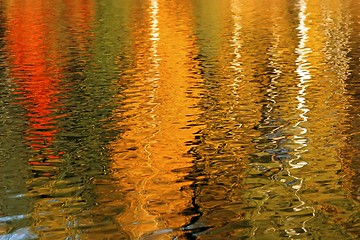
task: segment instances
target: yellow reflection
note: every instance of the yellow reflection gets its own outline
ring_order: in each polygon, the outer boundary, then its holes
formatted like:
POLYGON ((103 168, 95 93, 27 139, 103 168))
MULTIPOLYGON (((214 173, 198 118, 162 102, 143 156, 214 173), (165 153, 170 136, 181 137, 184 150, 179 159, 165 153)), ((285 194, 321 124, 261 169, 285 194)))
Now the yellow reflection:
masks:
POLYGON ((241 83, 242 72, 241 53, 242 42, 241 33, 242 26, 241 25, 242 18, 241 14, 239 14, 241 11, 241 4, 240 2, 236 0, 232 0, 231 3, 231 8, 232 16, 234 27, 231 42, 232 40, 232 45, 234 46, 233 53, 234 56, 231 62, 231 65, 234 70, 234 81, 232 85, 233 89, 233 92, 237 99, 239 98, 238 91, 239 86, 241 83))
POLYGON ((311 91, 309 90, 309 106, 311 103, 312 108, 308 115, 308 121, 312 131, 308 134, 311 141, 311 147, 306 155, 310 157, 317 153, 316 157, 312 161, 312 166, 317 168, 320 172, 313 175, 307 184, 312 187, 320 190, 324 194, 314 196, 320 204, 316 210, 321 212, 327 216, 331 216, 331 211, 341 211, 342 214, 337 213, 336 223, 345 222, 351 211, 345 210, 344 205, 351 205, 348 201, 346 192, 344 192, 340 183, 343 176, 336 173, 344 167, 340 151, 344 146, 344 133, 347 127, 345 124, 347 116, 346 111, 346 93, 344 80, 348 77, 348 64, 349 60, 346 55, 349 50, 348 42, 349 34, 349 25, 348 10, 343 1, 337 0, 328 0, 321 3, 319 9, 319 3, 313 1, 309 6, 309 22, 312 21, 312 27, 309 31, 309 39, 308 43, 311 47, 313 51, 309 60, 316 67, 309 69, 313 76, 317 76, 317 81, 312 81, 311 91), (333 182, 328 186, 320 183, 327 178, 333 178, 333 182), (328 193, 329 188, 337 192, 336 197, 328 193), (322 22, 323 26, 314 24, 317 21, 322 22))
MULTIPOLYGON (((338 151, 344 146, 342 133, 345 129, 344 123, 346 119, 345 109, 346 97, 344 82, 348 66, 346 56, 347 21, 343 18, 347 10, 336 0, 322 2, 309 0, 299 0, 298 29, 299 43, 296 51, 298 55, 296 72, 298 76, 297 110, 298 116, 298 121, 293 127, 296 134, 293 135, 291 146, 294 150, 294 159, 289 162, 291 174, 299 179, 299 184, 295 185, 296 194, 301 197, 303 206, 296 207, 312 209, 313 214, 303 224, 303 230, 308 231, 312 226, 312 222, 331 211, 339 211, 341 205, 348 202, 346 195, 341 190, 339 183, 341 176, 337 173, 342 167, 342 161, 338 151), (334 22, 342 22, 342 27, 328 24, 334 22), (339 41, 333 41, 334 36, 341 36, 339 41), (337 193, 335 195, 329 194, 330 190, 337 193), (336 14, 332 9, 339 9, 336 14), (339 42, 345 45, 338 47, 339 42), (329 3, 337 5, 336 7, 329 5, 329 3)), ((337 215, 336 224, 346 219, 350 212, 344 211, 342 216, 337 215)), ((330 230, 325 231, 321 234, 329 234, 330 230)))
MULTIPOLYGON (((261 109, 262 117, 260 124, 260 130, 263 134, 259 138, 262 143, 258 144, 259 151, 257 154, 259 158, 271 155, 271 161, 263 163, 256 158, 252 165, 255 173, 262 168, 268 169, 266 174, 272 174, 272 180, 267 181, 259 177, 256 181, 261 181, 264 185, 250 189, 251 204, 257 207, 250 218, 253 222, 253 228, 250 235, 261 237, 276 238, 281 234, 285 234, 291 237, 306 232, 305 223, 313 217, 313 210, 306 205, 298 192, 303 184, 303 180, 297 172, 293 172, 293 169, 299 169, 306 165, 305 161, 299 160, 302 152, 307 150, 305 137, 306 129, 302 124, 307 120, 306 92, 307 82, 310 78, 306 60, 309 50, 306 45, 307 33, 307 28, 305 24, 306 8, 302 5, 298 16, 287 11, 292 5, 286 1, 267 1, 267 6, 259 2, 253 5, 248 2, 243 8, 242 19, 252 19, 255 26, 272 26, 268 28, 260 28, 259 32, 255 33, 250 45, 254 50, 248 50, 243 53, 244 66, 251 64, 255 70, 260 71, 265 77, 257 76, 258 81, 262 83, 261 89, 263 93, 262 102, 268 103, 261 109), (258 11, 247 11, 246 7, 252 9, 262 9, 269 15, 261 16, 246 14, 258 11), (250 59, 245 56, 251 51, 258 52, 256 59, 250 59), (282 219, 282 224, 277 224, 270 220, 276 216, 282 219), (299 18, 299 26, 294 26, 291 18, 299 18), (293 160, 287 161, 290 151, 294 151, 293 160), (286 140, 291 136, 292 145, 287 147, 286 140), (291 207, 285 210, 284 206, 285 202, 291 202, 291 207), (296 27, 298 32, 297 36, 296 27)), ((251 36, 243 34, 241 38, 246 39, 251 36)), ((243 29, 249 29, 244 20, 243 29)))
POLYGON ((197 50, 194 46, 194 41, 192 29, 191 2, 152 0, 138 5, 138 15, 134 16, 132 36, 134 55, 134 69, 130 69, 122 78, 123 81, 128 81, 129 85, 118 98, 122 100, 123 108, 118 109, 117 113, 124 122, 119 122, 120 126, 127 130, 112 144, 113 154, 113 165, 114 175, 118 180, 119 187, 127 193, 124 200, 128 205, 124 213, 117 218, 119 222, 132 239, 163 233, 175 234, 171 233, 187 223, 191 217, 184 216, 182 212, 191 206, 191 192, 187 182, 180 182, 189 171, 185 169, 192 167, 192 158, 184 156, 190 148, 185 142, 192 140, 197 128, 188 126, 198 113, 194 107, 197 101, 194 97, 198 95, 194 87, 198 81, 195 68, 198 62, 194 60, 197 50))
POLYGON ((151 43, 151 58, 154 70, 156 72, 156 76, 158 76, 159 59, 158 52, 157 47, 158 49, 159 36, 158 17, 159 9, 157 0, 153 0, 151 1, 150 10, 150 28, 151 34, 150 32, 151 39, 150 37, 151 43))
POLYGON ((257 24, 265 24, 258 22, 256 10, 263 13, 263 8, 256 3, 233 0, 231 1, 199 1, 201 11, 212 14, 200 14, 199 19, 199 45, 205 57, 202 63, 204 74, 207 78, 204 84, 204 91, 202 105, 206 108, 200 120, 206 126, 202 130, 202 140, 195 150, 201 159, 197 161, 197 170, 201 169, 205 176, 204 184, 199 184, 196 190, 196 202, 202 213, 201 218, 193 225, 212 227, 208 231, 209 236, 215 239, 224 237, 230 239, 245 236, 248 228, 235 227, 245 223, 250 211, 246 211, 250 201, 247 197, 252 194, 250 178, 246 186, 246 168, 254 155, 256 143, 252 140, 260 135, 256 128, 261 118, 261 84, 267 80, 258 74, 265 69, 267 60, 266 51, 269 43, 261 37, 267 34, 268 29, 256 28, 257 24))
MULTIPOLYGON (((308 86, 308 83, 312 77, 308 69, 310 64, 307 60, 308 54, 311 50, 311 48, 307 47, 308 33, 308 27, 306 26, 307 6, 306 0, 299 0, 299 15, 298 13, 299 24, 298 28, 299 34, 299 44, 296 50, 298 57, 296 60, 297 67, 296 72, 298 75, 299 82, 297 85, 299 89, 296 98, 298 102, 297 107, 300 113, 299 116, 300 121, 299 121, 294 125, 294 129, 299 129, 299 133, 293 136, 293 141, 295 145, 294 154, 294 159, 290 160, 289 163, 290 167, 297 169, 301 168, 308 164, 308 162, 301 160, 302 154, 307 151, 307 142, 308 140, 306 136, 307 128, 301 124, 305 123, 309 118, 305 115, 310 111, 307 106, 307 101, 306 90, 308 86)), ((306 222, 313 218, 315 210, 311 207, 303 205, 307 205, 301 198, 298 193, 302 187, 304 179, 299 176, 293 175, 289 169, 288 174, 297 180, 297 184, 292 186, 295 191, 295 195, 299 202, 293 209, 296 212, 309 208, 312 212, 310 217, 302 221, 302 228, 303 232, 307 232, 306 226, 306 222)), ((290 236, 300 235, 300 233, 294 229, 286 229, 287 234, 290 236)))

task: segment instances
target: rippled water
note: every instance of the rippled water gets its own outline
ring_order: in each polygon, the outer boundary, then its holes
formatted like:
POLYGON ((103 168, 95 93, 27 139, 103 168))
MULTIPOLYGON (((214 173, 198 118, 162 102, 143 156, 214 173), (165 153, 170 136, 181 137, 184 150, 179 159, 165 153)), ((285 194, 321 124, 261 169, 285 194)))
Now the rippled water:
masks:
POLYGON ((359 0, 172 0, 105 0, 2 0, 0 7, 0 239, 260 239, 357 239, 360 235, 360 136, 360 83, 359 79, 360 5, 359 0))

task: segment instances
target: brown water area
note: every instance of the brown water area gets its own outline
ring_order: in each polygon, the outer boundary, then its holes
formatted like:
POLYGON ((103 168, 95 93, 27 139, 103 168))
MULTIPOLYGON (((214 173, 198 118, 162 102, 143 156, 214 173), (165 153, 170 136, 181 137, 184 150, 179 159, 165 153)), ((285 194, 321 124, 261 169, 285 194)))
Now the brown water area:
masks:
POLYGON ((0 240, 39 239, 128 239, 156 240, 205 239, 360 239, 360 234, 360 47, 360 2, 356 0, 159 0, 0 0, 0 240))

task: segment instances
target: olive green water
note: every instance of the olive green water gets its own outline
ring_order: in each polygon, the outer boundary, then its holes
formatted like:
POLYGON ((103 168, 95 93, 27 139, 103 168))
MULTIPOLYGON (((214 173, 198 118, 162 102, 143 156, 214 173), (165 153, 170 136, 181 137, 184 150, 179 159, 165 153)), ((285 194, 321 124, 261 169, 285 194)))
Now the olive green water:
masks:
POLYGON ((355 0, 141 0, 0 0, 0 240, 37 239, 268 239, 357 239, 360 235, 360 160, 359 155, 360 107, 360 2, 355 0))

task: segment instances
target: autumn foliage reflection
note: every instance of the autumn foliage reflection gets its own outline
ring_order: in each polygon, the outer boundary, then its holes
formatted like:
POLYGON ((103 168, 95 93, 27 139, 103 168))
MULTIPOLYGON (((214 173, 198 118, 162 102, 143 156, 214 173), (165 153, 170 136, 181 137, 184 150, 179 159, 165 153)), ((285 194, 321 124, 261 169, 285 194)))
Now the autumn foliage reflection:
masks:
POLYGON ((60 153, 54 153, 52 149, 52 144, 57 132, 56 121, 54 114, 57 110, 59 104, 59 79, 61 76, 61 69, 57 66, 58 51, 56 43, 49 33, 56 22, 47 16, 48 12, 42 6, 42 1, 16 1, 11 5, 8 12, 9 18, 7 39, 12 67, 10 70, 10 78, 14 79, 15 87, 15 93, 18 97, 18 102, 26 111, 28 126, 24 136, 28 144, 37 154, 28 164, 39 164, 40 160, 59 158, 60 153))

